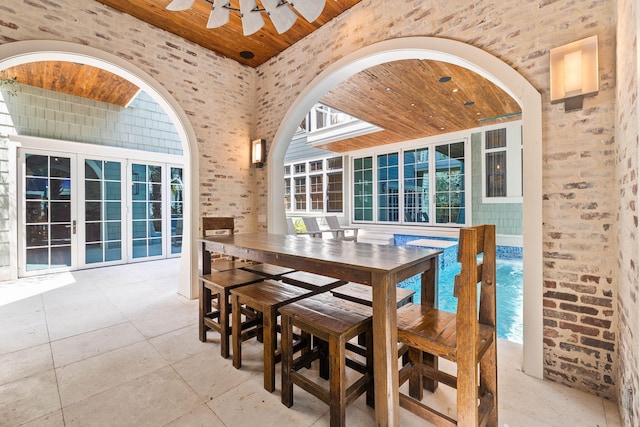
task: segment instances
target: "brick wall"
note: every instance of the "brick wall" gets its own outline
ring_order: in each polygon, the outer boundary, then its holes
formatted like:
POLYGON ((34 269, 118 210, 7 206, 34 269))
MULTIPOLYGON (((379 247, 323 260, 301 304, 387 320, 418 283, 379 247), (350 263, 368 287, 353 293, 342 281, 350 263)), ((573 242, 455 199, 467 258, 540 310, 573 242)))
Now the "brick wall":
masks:
POLYGON ((189 42, 94 1, 78 0, 0 0, 0 43, 24 40, 62 40, 90 46, 120 57, 146 72, 163 85, 173 96, 187 115, 196 135, 200 158, 200 198, 193 205, 203 215, 233 215, 237 217, 239 230, 252 230, 256 228, 253 180, 253 169, 249 169, 249 141, 254 134, 255 96, 255 71, 189 42))
MULTIPOLYGON (((615 376, 616 365, 615 282, 616 259, 615 222, 615 167, 614 128, 615 68, 615 12, 613 2, 606 0, 584 1, 543 0, 506 3, 494 0, 470 2, 462 0, 420 2, 414 1, 365 0, 258 69, 257 133, 271 142, 287 109, 310 81, 328 66, 345 55, 376 42, 411 35, 444 37, 468 43, 492 54, 509 64, 531 82, 542 93, 543 117, 543 223, 545 307, 544 373, 547 378, 614 399, 616 395, 615 376), (601 89, 597 97, 586 99, 583 111, 565 113, 562 105, 549 105, 548 52, 551 48, 595 34, 599 35, 601 89)), ((267 211, 266 171, 261 171, 258 181, 258 211, 267 211)))
POLYGON ((640 424, 640 394, 639 379, 640 347, 639 326, 638 239, 638 180, 639 130, 638 100, 639 90, 637 78, 638 68, 638 47, 637 42, 638 32, 637 15, 640 11, 636 0, 618 0, 617 5, 618 22, 617 41, 617 103, 616 122, 617 160, 616 175, 618 190, 617 211, 618 219, 617 228, 618 242, 617 261, 619 270, 617 299, 619 330, 618 348, 620 359, 617 382, 620 386, 618 393, 622 418, 626 426, 634 426, 640 424))
POLYGON ((167 115, 155 101, 144 92, 140 92, 127 108, 21 84, 15 96, 5 96, 3 101, 0 97, 0 104, 4 102, 6 106, 0 110, 0 135, 17 134, 116 147, 182 155, 182 145, 175 127, 167 115))

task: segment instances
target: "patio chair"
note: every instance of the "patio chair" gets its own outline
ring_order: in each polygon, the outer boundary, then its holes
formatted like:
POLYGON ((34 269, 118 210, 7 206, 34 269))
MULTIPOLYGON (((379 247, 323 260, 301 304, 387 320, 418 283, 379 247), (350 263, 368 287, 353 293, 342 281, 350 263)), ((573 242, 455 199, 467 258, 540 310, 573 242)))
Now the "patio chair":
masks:
POLYGON ((318 237, 322 238, 322 230, 321 230, 317 221, 317 218, 313 217, 304 217, 303 219, 307 232, 306 234, 310 234, 313 237, 318 237))
POLYGON ((358 228, 352 227, 342 227, 339 222, 337 216, 325 216, 325 218, 329 227, 332 231, 334 238, 341 240, 357 241, 358 228), (347 235, 346 232, 351 232, 347 235), (341 231, 334 231, 339 230, 341 231))
POLYGON ((437 425, 481 426, 498 426, 496 314, 496 266, 495 225, 481 225, 460 230, 458 260, 461 264, 461 272, 455 277, 454 294, 458 299, 457 312, 451 313, 436 309, 431 305, 409 304, 398 311, 398 341, 408 346, 410 363, 400 369, 400 384, 409 379, 409 396, 400 392, 400 406, 437 425), (425 377, 429 382, 429 388, 435 390, 439 382, 457 389, 457 421, 423 402, 423 388, 425 377), (457 367, 455 376, 438 370, 437 362, 439 357, 452 361, 457 367), (478 282, 480 286, 478 305, 478 282), (478 261, 480 253, 483 257, 478 261))

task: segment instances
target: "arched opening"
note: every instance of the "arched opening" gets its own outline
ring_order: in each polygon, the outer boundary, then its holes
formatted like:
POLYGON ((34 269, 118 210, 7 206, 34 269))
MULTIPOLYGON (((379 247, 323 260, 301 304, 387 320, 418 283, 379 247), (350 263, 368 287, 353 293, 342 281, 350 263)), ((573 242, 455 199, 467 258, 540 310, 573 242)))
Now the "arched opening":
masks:
POLYGON ((315 103, 334 86, 355 74, 375 65, 398 60, 411 59, 428 59, 446 62, 461 66, 477 73, 506 91, 522 107, 523 123, 523 157, 525 161, 523 167, 523 221, 525 225, 523 233, 523 266, 524 270, 523 311, 524 322, 523 371, 538 378, 543 378, 542 304, 542 123, 540 94, 522 75, 501 60, 480 49, 457 41, 427 37, 410 37, 384 41, 361 49, 337 61, 317 76, 302 92, 287 111, 276 133, 269 155, 271 161, 268 184, 269 231, 286 233, 286 223, 282 196, 284 192, 283 165, 287 148, 299 124, 315 103))
MULTIPOLYGON (((162 85, 142 70, 118 57, 91 47, 67 42, 53 41, 37 41, 31 40, 11 43, 0 46, 0 70, 27 63, 42 61, 65 61, 82 63, 106 70, 128 80, 143 90, 164 110, 176 127, 183 149, 185 175, 184 184, 188 190, 186 195, 188 202, 184 204, 184 236, 180 272, 180 280, 177 291, 189 299, 198 294, 191 276, 197 267, 197 258, 191 255, 197 253, 196 243, 193 237, 198 233, 198 210, 193 208, 198 197, 198 150, 195 134, 184 112, 177 102, 162 85)), ((15 212, 12 216, 12 222, 16 221, 15 212)))

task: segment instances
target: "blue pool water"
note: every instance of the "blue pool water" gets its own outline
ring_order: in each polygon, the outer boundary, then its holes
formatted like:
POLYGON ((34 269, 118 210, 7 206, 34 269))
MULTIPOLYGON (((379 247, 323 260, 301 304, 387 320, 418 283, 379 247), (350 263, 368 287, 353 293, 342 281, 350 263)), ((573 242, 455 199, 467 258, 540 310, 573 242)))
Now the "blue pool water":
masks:
MULTIPOLYGON (((523 271, 521 258, 506 256, 511 259, 498 258, 496 267, 497 295, 497 333, 499 338, 515 342, 522 343, 523 325, 522 309, 523 305, 523 271)), ((457 262, 439 269, 438 292, 438 308, 455 313, 457 304, 457 299, 453 297, 453 284, 455 275, 460 272, 460 266, 457 262)), ((398 286, 415 290, 414 301, 420 301, 420 280, 418 275, 399 284, 398 286)), ((502 251, 497 251, 499 257, 502 251)))

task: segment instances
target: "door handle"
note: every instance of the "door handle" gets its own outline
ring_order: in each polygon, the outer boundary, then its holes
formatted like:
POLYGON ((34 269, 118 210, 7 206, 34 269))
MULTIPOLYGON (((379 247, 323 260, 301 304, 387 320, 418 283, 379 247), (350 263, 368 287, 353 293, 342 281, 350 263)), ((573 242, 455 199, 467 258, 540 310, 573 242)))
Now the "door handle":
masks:
POLYGON ((67 225, 66 228, 71 228, 72 234, 76 235, 76 228, 77 224, 76 220, 72 220, 72 224, 71 225, 67 225))

